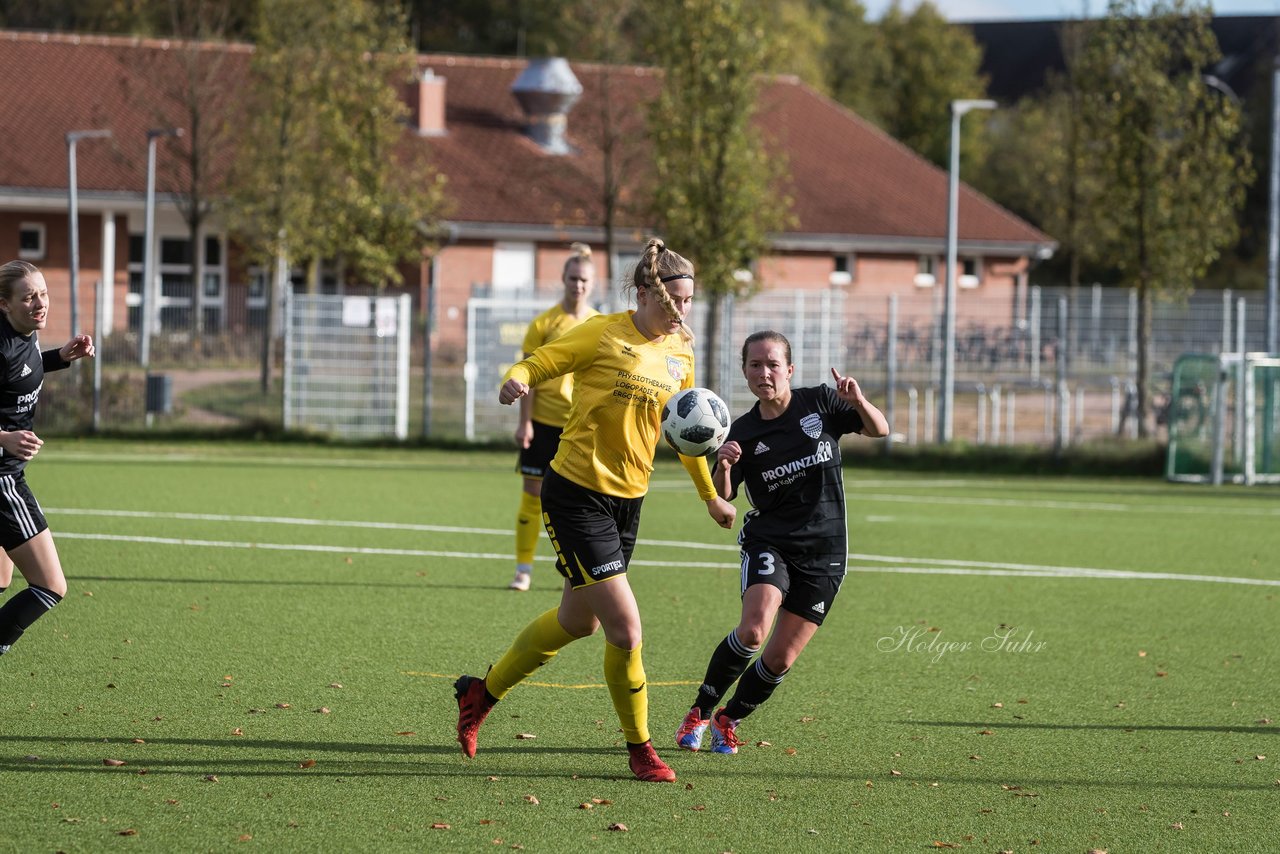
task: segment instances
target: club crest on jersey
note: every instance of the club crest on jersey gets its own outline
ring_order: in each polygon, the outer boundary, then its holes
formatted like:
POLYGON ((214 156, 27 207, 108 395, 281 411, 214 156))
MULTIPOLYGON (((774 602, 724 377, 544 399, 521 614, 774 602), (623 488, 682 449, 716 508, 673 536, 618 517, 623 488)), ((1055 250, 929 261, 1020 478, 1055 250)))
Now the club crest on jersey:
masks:
POLYGON ((685 369, 683 363, 675 357, 671 356, 666 357, 668 371, 670 375, 675 381, 679 382, 683 381, 685 374, 685 369))
POLYGON ((801 420, 800 425, 805 434, 815 439, 819 438, 822 432, 822 420, 820 415, 816 413, 811 413, 804 416, 801 420))

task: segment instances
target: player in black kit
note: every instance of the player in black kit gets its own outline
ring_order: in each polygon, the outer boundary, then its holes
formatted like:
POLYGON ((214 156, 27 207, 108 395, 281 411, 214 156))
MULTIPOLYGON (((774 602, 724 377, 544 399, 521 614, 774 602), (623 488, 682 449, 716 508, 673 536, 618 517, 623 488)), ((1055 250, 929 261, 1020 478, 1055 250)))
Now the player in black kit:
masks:
POLYGON ((752 509, 745 516, 739 536, 742 566, 742 609, 740 623, 714 650, 695 702, 675 734, 679 748, 697 751, 709 726, 713 753, 736 753, 740 742, 736 730, 739 722, 770 697, 829 612, 846 573, 847 529, 839 438, 855 432, 871 437, 886 437, 890 431, 883 413, 865 398, 856 380, 832 370, 836 389, 824 385, 791 389, 790 380, 794 371, 789 341, 777 331, 752 333, 742 347, 743 374, 758 403, 733 423, 726 442, 718 451, 713 479, 722 496, 731 499, 743 484, 752 509), (735 681, 738 689, 724 706, 712 712, 735 681))
MULTIPOLYGON (((0 655, 4 654, 32 623, 57 604, 66 595, 66 582, 54 542, 41 510, 24 477, 24 468, 44 443, 32 430, 33 418, 46 371, 67 368, 74 360, 94 355, 94 346, 89 335, 77 335, 61 348, 40 352, 37 331, 45 328, 49 306, 48 290, 43 276, 35 266, 25 261, 12 261, 0 266, 0 546, 29 584, 0 607, 0 655)), ((8 586, 13 568, 5 562, 0 565, 0 593, 8 586)))

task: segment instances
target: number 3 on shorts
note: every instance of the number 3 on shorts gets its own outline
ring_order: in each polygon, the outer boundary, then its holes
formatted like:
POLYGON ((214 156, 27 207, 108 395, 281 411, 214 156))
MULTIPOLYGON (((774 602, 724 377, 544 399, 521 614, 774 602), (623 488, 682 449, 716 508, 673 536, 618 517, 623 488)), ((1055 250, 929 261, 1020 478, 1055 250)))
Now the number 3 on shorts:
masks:
POLYGON ((759 561, 764 565, 756 571, 758 575, 771 575, 775 570, 773 554, 769 552, 763 552, 758 555, 759 561))

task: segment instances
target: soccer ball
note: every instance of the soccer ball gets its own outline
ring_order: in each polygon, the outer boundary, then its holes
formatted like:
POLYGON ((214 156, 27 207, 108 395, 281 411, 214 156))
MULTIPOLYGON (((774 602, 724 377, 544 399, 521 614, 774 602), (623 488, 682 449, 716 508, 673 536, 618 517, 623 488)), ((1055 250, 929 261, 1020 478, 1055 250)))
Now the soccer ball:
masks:
POLYGON ((691 457, 706 456, 715 453, 726 440, 730 425, 729 407, 715 393, 705 388, 690 388, 681 391, 671 397, 663 407, 661 428, 663 435, 668 444, 680 454, 691 457))

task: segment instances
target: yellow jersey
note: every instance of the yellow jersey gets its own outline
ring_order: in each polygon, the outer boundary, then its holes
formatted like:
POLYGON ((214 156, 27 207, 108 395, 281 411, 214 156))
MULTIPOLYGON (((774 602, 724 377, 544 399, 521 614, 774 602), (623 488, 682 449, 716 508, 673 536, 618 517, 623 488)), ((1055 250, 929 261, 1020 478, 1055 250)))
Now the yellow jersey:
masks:
MULTIPOLYGON (((540 423, 556 427, 563 427, 567 419, 571 404, 573 384, 573 374, 566 374, 546 381, 536 386, 531 417, 540 423)), ((589 307, 584 317, 577 317, 565 311, 561 303, 557 304, 538 315, 530 322, 523 343, 523 352, 526 357, 545 344, 555 340, 587 318, 600 313, 589 307)))
MULTIPOLYGON (((676 391, 694 386, 694 357, 691 347, 677 334, 651 341, 639 332, 632 319, 633 311, 591 317, 510 368, 503 380, 515 379, 533 388, 553 377, 574 373, 573 400, 552 466, 558 474, 583 487, 614 497, 633 498, 647 494, 660 428, 662 407, 676 391)), ((705 458, 680 457, 704 502, 716 496, 705 458)))

